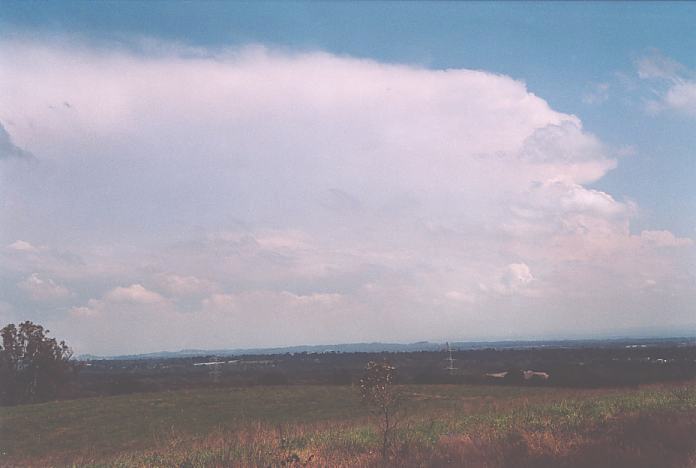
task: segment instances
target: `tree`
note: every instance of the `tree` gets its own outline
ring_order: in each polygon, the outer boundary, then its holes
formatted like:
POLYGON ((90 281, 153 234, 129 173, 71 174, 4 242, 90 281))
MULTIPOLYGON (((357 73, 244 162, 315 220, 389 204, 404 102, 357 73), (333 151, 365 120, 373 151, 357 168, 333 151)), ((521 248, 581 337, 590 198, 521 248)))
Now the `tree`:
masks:
POLYGON ((49 338, 45 336, 50 332, 39 325, 27 321, 17 326, 10 324, 0 330, 0 336, 2 340, 0 347, 0 399, 2 404, 9 405, 28 402, 44 401, 55 397, 76 371, 75 363, 71 361, 72 351, 63 341, 57 342, 55 338, 49 338))
POLYGON ((380 428, 382 432, 382 458, 386 461, 392 434, 396 426, 396 421, 395 416, 401 399, 398 391, 395 386, 395 367, 385 361, 380 363, 370 361, 366 367, 363 376, 360 381, 360 389, 362 400, 371 407, 378 416, 380 421, 380 428))

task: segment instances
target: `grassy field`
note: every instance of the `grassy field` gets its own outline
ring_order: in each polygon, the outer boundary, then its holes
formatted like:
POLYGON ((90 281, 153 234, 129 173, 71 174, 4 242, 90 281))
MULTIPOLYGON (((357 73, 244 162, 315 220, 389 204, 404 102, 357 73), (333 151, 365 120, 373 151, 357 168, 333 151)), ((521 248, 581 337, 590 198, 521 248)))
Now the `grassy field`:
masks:
POLYGON ((347 386, 300 386, 212 389, 129 395, 0 408, 0 466, 266 466, 301 465, 308 461, 310 466, 520 466, 692 466, 696 443, 696 384, 679 384, 626 389, 582 390, 530 387, 430 385, 404 386, 398 429, 387 461, 379 455, 379 427, 369 412, 359 401, 357 389, 347 386))

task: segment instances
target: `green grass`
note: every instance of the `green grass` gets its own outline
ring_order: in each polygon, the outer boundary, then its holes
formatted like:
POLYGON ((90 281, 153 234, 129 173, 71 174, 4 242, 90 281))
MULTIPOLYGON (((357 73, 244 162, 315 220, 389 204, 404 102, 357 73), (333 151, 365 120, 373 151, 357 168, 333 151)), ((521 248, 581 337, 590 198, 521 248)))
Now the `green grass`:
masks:
POLYGON ((222 429, 231 430, 258 422, 274 425, 312 422, 321 420, 351 418, 362 409, 356 397, 349 388, 317 387, 257 387, 244 389, 198 390, 139 394, 46 403, 5 408, 0 408, 0 451, 9 456, 40 456, 58 451, 76 452, 87 448, 98 455, 131 448, 146 448, 165 434, 176 432, 196 436, 222 429))
MULTIPOLYGON (((378 444, 378 430, 365 407, 360 403, 357 390, 346 386, 289 386, 192 390, 107 397, 0 408, 0 465, 41 465, 48 460, 58 465, 76 461, 108 462, 114 466, 173 466, 171 455, 183 456, 195 466, 215 465, 204 460, 219 460, 222 455, 231 460, 264 460, 278 456, 279 451, 289 452, 336 451, 347 454, 368 453, 378 444), (232 433, 237 443, 228 443, 232 433), (195 450, 180 450, 195 446, 195 450)), ((514 430, 571 432, 590 425, 602 424, 624 415, 664 410, 696 410, 696 387, 653 386, 642 389, 573 391, 563 389, 495 386, 424 385, 403 387, 404 402, 398 438, 418 446, 435 446, 443 437, 487 431, 493 434, 504 434, 514 430)))

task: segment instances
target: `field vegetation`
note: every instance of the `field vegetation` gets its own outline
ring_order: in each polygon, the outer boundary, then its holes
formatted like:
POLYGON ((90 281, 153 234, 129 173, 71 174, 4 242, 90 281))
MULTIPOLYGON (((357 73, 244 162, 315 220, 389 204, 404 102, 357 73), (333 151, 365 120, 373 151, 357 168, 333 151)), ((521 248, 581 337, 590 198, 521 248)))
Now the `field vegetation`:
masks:
POLYGON ((308 385, 196 389, 91 398, 0 408, 0 466, 185 467, 272 466, 463 466, 481 467, 568 466, 687 467, 696 463, 696 383, 669 383, 628 388, 574 389, 547 387, 447 385, 401 385, 398 390, 403 399, 397 416, 398 422, 386 459, 382 457, 379 421, 363 402, 357 387, 308 385))

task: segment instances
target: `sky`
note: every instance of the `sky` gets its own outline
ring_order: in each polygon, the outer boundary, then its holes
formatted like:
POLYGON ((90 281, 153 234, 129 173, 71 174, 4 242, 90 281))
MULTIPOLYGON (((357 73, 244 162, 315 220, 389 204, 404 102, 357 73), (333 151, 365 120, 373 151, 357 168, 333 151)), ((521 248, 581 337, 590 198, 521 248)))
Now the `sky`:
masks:
POLYGON ((53 2, 2 2, 0 10, 0 324, 29 320, 43 324, 78 352, 107 355, 196 348, 208 349, 379 341, 390 342, 695 335, 696 323, 696 4, 684 2, 395 3, 53 2))

